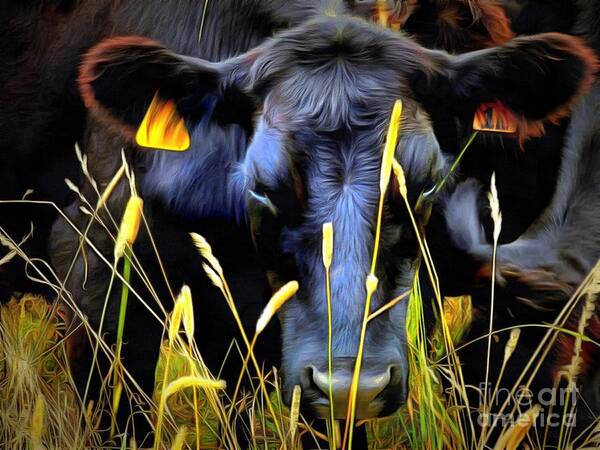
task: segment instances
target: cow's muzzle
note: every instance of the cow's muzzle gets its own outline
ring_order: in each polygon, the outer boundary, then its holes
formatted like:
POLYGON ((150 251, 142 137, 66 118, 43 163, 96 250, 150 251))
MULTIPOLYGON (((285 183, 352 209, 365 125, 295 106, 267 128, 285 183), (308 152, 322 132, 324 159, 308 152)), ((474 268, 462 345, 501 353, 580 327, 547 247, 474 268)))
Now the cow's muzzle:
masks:
MULTIPOLYGON (((380 417, 393 413, 401 404, 405 396, 400 364, 384 364, 368 359, 363 360, 358 386, 355 415, 356 419, 366 419, 380 417)), ((323 368, 312 365, 305 367, 301 379, 304 406, 307 407, 319 416, 325 418, 329 417, 329 377, 327 363, 323 368)), ((349 395, 356 359, 351 357, 334 358, 331 376, 331 394, 333 401, 334 415, 336 419, 345 419, 348 411, 349 395)))

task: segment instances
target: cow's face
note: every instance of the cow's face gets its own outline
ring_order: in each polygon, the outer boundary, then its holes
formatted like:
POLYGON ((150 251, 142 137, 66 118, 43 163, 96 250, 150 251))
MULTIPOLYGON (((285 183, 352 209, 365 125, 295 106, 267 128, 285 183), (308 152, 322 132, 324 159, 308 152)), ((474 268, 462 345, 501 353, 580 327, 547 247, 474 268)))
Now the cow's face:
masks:
MULTIPOLYGON (((321 413, 327 412, 328 329, 325 272, 322 257, 322 226, 331 221, 334 231, 333 262, 330 268, 333 366, 336 385, 334 390, 335 414, 345 417, 348 387, 352 377, 365 307, 365 281, 370 268, 374 248, 382 151, 394 101, 402 98, 403 109, 400 139, 395 154, 405 171, 412 203, 421 192, 428 192, 443 175, 446 165, 426 113, 415 99, 410 89, 409 74, 417 64, 419 47, 404 39, 401 46, 389 47, 380 43, 397 36, 355 21, 328 20, 314 22, 280 36, 273 47, 253 63, 254 90, 263 89, 261 114, 244 163, 249 218, 256 244, 265 259, 269 277, 275 287, 290 279, 298 279, 300 288, 295 300, 287 303, 280 312, 283 334, 283 370, 287 393, 296 385, 302 385, 305 402, 321 413)), ((394 411, 406 395, 406 365, 405 316, 407 301, 371 321, 367 330, 357 415, 361 417, 371 417, 394 411)), ((383 223, 376 272, 379 284, 370 304, 373 312, 404 292, 410 285, 417 249, 414 230, 395 182, 384 202, 383 223)))
MULTIPOLYGON (((283 371, 287 396, 296 384, 303 388, 304 405, 320 414, 327 415, 327 341, 328 331, 325 271, 322 262, 322 225, 327 222, 333 223, 334 247, 331 280, 334 400, 336 416, 343 417, 359 340, 366 294, 365 283, 374 249, 382 149, 393 103, 400 98, 404 106, 400 136, 395 155, 404 169, 411 206, 421 197, 416 213, 417 226, 423 226, 428 209, 435 201, 432 188, 446 174, 447 160, 437 142, 426 111, 443 107, 458 118, 471 117, 480 103, 500 100, 526 123, 558 115, 590 81, 594 62, 590 52, 576 39, 559 35, 546 35, 516 40, 508 45, 455 57, 423 49, 407 38, 354 19, 324 17, 285 32, 260 47, 233 60, 217 64, 175 55, 154 43, 133 38, 111 39, 90 52, 85 60, 81 78, 83 96, 96 116, 119 126, 127 136, 132 134, 155 91, 177 100, 192 132, 192 156, 202 159, 206 142, 193 140, 203 127, 214 127, 200 106, 210 97, 230 97, 231 90, 252 96, 258 105, 253 134, 239 164, 230 164, 223 185, 243 199, 253 234, 274 288, 293 278, 300 282, 298 294, 279 311, 283 330, 283 371)), ((406 396, 407 364, 405 336, 406 300, 368 322, 357 406, 357 417, 374 417, 394 411, 406 396)), ((414 228, 394 182, 385 198, 376 274, 380 282, 371 302, 373 312, 409 288, 418 256, 414 228)), ((193 173, 194 183, 202 180, 204 173, 193 173)))

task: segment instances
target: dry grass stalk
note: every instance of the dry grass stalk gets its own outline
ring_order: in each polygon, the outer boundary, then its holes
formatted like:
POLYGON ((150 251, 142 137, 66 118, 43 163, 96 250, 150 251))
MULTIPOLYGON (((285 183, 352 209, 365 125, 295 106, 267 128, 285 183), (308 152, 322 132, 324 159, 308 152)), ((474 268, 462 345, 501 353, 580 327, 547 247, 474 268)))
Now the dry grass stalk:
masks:
POLYGON ((363 318, 356 361, 349 395, 346 427, 342 446, 352 448, 356 399, 358 391, 358 383, 360 375, 366 332, 371 306, 371 298, 377 287, 378 281, 375 275, 376 266, 379 252, 379 246, 381 234, 381 228, 383 217, 383 207, 387 188, 390 180, 393 162, 398 140, 403 108, 403 102, 399 99, 394 102, 387 133, 382 159, 379 184, 380 192, 377 215, 373 253, 369 274, 366 280, 366 295, 363 318))
POLYGON ((380 194, 386 192, 390 179, 394 157, 397 145, 403 107, 401 100, 396 100, 394 104, 386 137, 386 141, 383 153, 381 170, 380 173, 380 183, 379 181, 380 194))
POLYGON ((189 342, 193 341, 194 329, 194 321, 191 291, 187 285, 183 285, 177 297, 171 317, 170 324, 168 332, 169 340, 172 344, 176 338, 181 326, 182 321, 189 342))
POLYGON ((211 266, 203 262, 202 266, 206 274, 213 284, 217 287, 225 294, 225 289, 224 284, 221 277, 218 274, 211 266))
MULTIPOLYGON (((491 295, 489 319, 489 324, 487 342, 486 365, 483 401, 483 408, 484 414, 488 414, 488 401, 492 402, 488 397, 489 374, 490 370, 491 344, 492 339, 495 305, 495 290, 496 268, 496 260, 498 241, 501 230, 502 218, 499 201, 498 194, 496 187, 496 177, 494 172, 491 177, 490 186, 490 191, 488 195, 489 204, 491 209, 491 217, 493 221, 493 245, 492 266, 491 295)), ((487 428, 488 424, 486 420, 484 423, 481 435, 481 445, 483 446, 486 440, 488 431, 487 428)))
MULTIPOLYGON (((259 380, 262 391, 265 395, 264 398, 271 416, 275 418, 276 416, 272 403, 268 395, 261 368, 253 352, 253 348, 257 338, 258 334, 256 334, 251 342, 248 338, 240 317, 232 295, 220 265, 216 257, 213 255, 211 247, 203 237, 195 233, 191 233, 192 238, 200 253, 210 264, 203 263, 203 268, 207 275, 215 286, 219 287, 224 297, 237 325, 245 345, 248 351, 242 370, 243 375, 248 359, 251 359, 259 380)), ((273 424, 277 430, 277 434, 283 443, 284 448, 287 448, 285 437, 279 423, 276 419, 273 424)), ((230 418, 235 404, 235 396, 234 394, 230 410, 227 414, 227 422, 230 418)), ((235 392, 237 392, 241 379, 236 386, 235 392)))
POLYGON ((503 364, 506 364, 512 355, 517 346, 519 339, 521 331, 519 328, 514 328, 511 332, 504 351, 503 364))
MULTIPOLYGON (((333 361, 333 350, 332 346, 333 338, 332 311, 331 282, 330 269, 333 257, 334 237, 333 225, 331 222, 323 223, 322 232, 322 252, 323 264, 325 269, 326 279, 327 324, 328 328, 327 354, 328 352, 328 385, 329 413, 329 422, 333 425, 335 414, 334 409, 332 381, 333 361)), ((330 441, 330 446, 334 443, 330 441)))
POLYGON ((323 264, 326 269, 329 269, 331 265, 333 256, 333 225, 331 222, 323 223, 322 233, 323 237, 322 244, 322 250, 323 264))
POLYGON ((211 245, 208 243, 204 237, 197 233, 190 233, 190 235, 194 244, 199 251, 203 258, 207 260, 210 265, 219 276, 223 276, 223 270, 217 258, 213 254, 211 245))
POLYGON ((290 437, 291 443, 293 446, 298 426, 299 416, 300 412, 301 390, 300 386, 296 385, 293 390, 292 399, 290 410, 290 437))
POLYGON ((179 429, 173 442, 171 446, 171 450, 182 450, 185 443, 185 440, 187 432, 187 428, 185 425, 180 428, 179 429))
POLYGON ((402 197, 405 198, 407 197, 407 189, 406 180, 403 168, 394 157, 392 164, 393 171, 397 181, 399 191, 402 197))
POLYGON ((46 413, 46 403, 44 397, 40 395, 36 398, 35 405, 33 411, 31 423, 31 438, 34 450, 41 450, 46 449, 42 443, 42 435, 44 428, 44 417, 46 413))
POLYGON ((163 392, 164 397, 167 398, 179 391, 191 387, 195 387, 208 389, 223 390, 226 388, 226 383, 222 380, 215 380, 198 376, 183 376, 169 383, 163 392))
MULTIPOLYGON (((567 383, 567 391, 571 394, 575 392, 579 377, 584 363, 582 354, 583 344, 583 339, 586 330, 590 322, 596 313, 596 305, 600 292, 598 275, 595 275, 583 293, 585 300, 580 313, 577 331, 574 338, 573 351, 573 355, 569 364, 561 368, 558 374, 558 380, 565 380, 567 383)), ((568 404, 572 395, 567 395, 565 403, 563 406, 563 415, 566 415, 570 407, 571 413, 574 413, 576 404, 568 404)), ((559 448, 564 444, 565 437, 564 433, 565 429, 565 420, 562 421, 558 444, 559 448)))
POLYGON ((540 405, 535 405, 517 418, 516 422, 501 434, 494 447, 494 450, 516 450, 525 438, 535 423, 536 420, 542 409, 540 405))
POLYGON ((276 291, 276 293, 272 296, 267 305, 262 312, 256 324, 256 330, 255 334, 258 336, 266 327, 272 318, 283 305, 286 302, 296 294, 299 288, 299 285, 297 281, 290 281, 276 291))
POLYGON ((129 199, 124 212, 116 242, 114 252, 116 260, 120 259, 123 255, 127 247, 131 247, 137 238, 141 221, 143 205, 143 200, 136 195, 132 195, 129 199))

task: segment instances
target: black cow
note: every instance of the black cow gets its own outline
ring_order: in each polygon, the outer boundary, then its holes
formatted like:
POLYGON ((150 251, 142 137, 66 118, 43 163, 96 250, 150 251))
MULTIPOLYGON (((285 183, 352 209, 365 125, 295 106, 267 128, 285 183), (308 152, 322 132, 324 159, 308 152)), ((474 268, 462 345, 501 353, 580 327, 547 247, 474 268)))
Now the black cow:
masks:
MULTIPOLYGON (((227 2, 209 2, 207 6, 193 2, 160 2, 155 5, 140 1, 124 1, 45 0, 21 2, 4 1, 0 21, 0 85, 0 156, 1 162, 0 193, 2 200, 20 199, 29 189, 34 190, 29 199, 55 202, 60 208, 72 202, 74 196, 63 182, 64 177, 76 181, 79 176, 79 162, 74 158, 73 145, 76 140, 83 140, 85 115, 75 82, 80 57, 93 43, 110 34, 136 33, 159 38, 177 51, 200 55, 208 59, 222 59, 243 51, 263 40, 275 30, 289 27, 310 15, 322 2, 248 2, 240 9, 227 2), (203 42, 198 45, 192 37, 199 34, 204 12, 203 42), (225 29, 234 28, 240 31, 234 36, 227 36, 225 29), (215 34, 222 37, 216 44, 211 36, 215 34)), ((498 7, 489 7, 487 2, 459 2, 414 3, 409 12, 396 8, 402 15, 407 31, 428 45, 442 45, 449 49, 461 49, 472 46, 471 40, 486 46, 505 38, 507 34, 496 30, 506 30, 506 18, 498 16, 498 7), (452 20, 438 29, 424 21, 440 16, 451 18, 459 15, 460 21, 452 20), (472 39, 466 39, 464 29, 474 32, 472 39), (412 21, 412 12, 421 17, 412 21), (449 8, 453 14, 442 13, 449 8)), ((50 206, 2 204, 0 224, 3 231, 17 240, 28 232, 32 221, 35 231, 25 244, 24 250, 31 257, 45 257, 49 228, 56 215, 50 206)), ((48 296, 53 294, 43 286, 28 281, 22 266, 14 267, 16 259, 2 266, 0 284, 5 290, 0 299, 18 292, 43 289, 48 296)), ((352 11, 369 17, 374 11, 375 2, 348 2, 352 11)), ((90 170, 103 182, 113 167, 108 163, 93 166, 90 170)), ((249 246, 247 236, 241 236, 239 242, 231 235, 228 244, 237 242, 239 251, 231 253, 237 257, 249 246)), ((254 315, 248 312, 248 323, 252 323, 254 315)))
MULTIPOLYGON (((300 281, 300 292, 281 310, 284 389, 288 398, 293 385, 302 385, 305 410, 321 413, 328 400, 322 381, 327 362, 324 273, 321 263, 321 224, 331 221, 336 231, 332 272, 334 355, 336 413, 342 416, 363 315, 364 283, 373 246, 381 149, 393 100, 401 97, 404 103, 402 134, 395 156, 405 169, 411 201, 446 174, 448 158, 439 147, 425 108, 448 108, 470 118, 480 103, 499 99, 524 121, 537 121, 562 111, 590 83, 596 59, 577 38, 554 34, 517 39, 503 46, 453 57, 443 52, 426 50, 405 37, 344 15, 342 9, 306 21, 240 56, 217 63, 174 54, 158 43, 139 37, 112 38, 95 47, 85 56, 80 75, 81 91, 92 116, 130 142, 155 92, 175 100, 192 133, 192 149, 184 154, 138 151, 130 154, 141 194, 179 217, 200 220, 217 215, 235 218, 247 214, 274 287, 294 277, 300 281), (260 111, 255 122, 239 113, 255 103, 260 111)), ((373 417, 393 412, 406 396, 405 302, 369 325, 357 408, 359 417, 373 417)), ((387 198, 378 269, 379 287, 373 299, 373 310, 408 288, 417 252, 410 224, 397 195, 387 198)), ((111 147, 90 133, 91 148, 104 158, 111 147)))
MULTIPOLYGON (((2 175, 0 179, 0 201, 15 201, 27 194, 29 199, 53 202, 60 208, 73 202, 74 196, 62 181, 65 177, 77 182, 79 175, 79 164, 72 149, 75 141, 81 139, 85 124, 84 108, 76 88, 76 68, 83 53, 95 42, 108 35, 134 33, 157 37, 181 52, 200 55, 209 59, 221 59, 246 50, 272 34, 274 30, 286 28, 309 16, 321 2, 270 2, 259 0, 247 3, 240 12, 244 17, 229 17, 231 4, 222 2, 213 5, 173 2, 164 2, 156 7, 133 1, 44 0, 23 2, 5 1, 0 22, 0 82, 3 88, 0 94, 0 156, 2 175), (229 37, 220 45, 207 53, 199 49, 202 45, 181 41, 182 33, 173 33, 172 29, 188 30, 186 37, 199 32, 204 12, 208 18, 204 35, 210 34, 226 23, 241 30, 236 39, 229 37)), ((426 46, 458 51, 501 43, 511 37, 507 20, 495 2, 463 0, 407 3, 391 0, 385 3, 393 13, 390 20, 402 24, 406 31, 426 46)), ((4 233, 18 241, 29 232, 32 223, 36 231, 25 242, 22 249, 32 258, 47 258, 48 231, 57 214, 51 206, 2 203, 0 225, 4 233)), ((2 265, 0 281, 0 301, 7 300, 14 292, 37 291, 52 295, 46 286, 28 280, 23 267, 17 258, 2 265)), ((349 8, 355 13, 367 17, 376 13, 376 1, 348 1, 349 8)))
MULTIPOLYGON (((475 146, 463 166, 464 175, 478 178, 486 185, 493 170, 497 171, 497 181, 504 218, 500 245, 497 256, 500 274, 494 318, 494 329, 499 330, 511 326, 553 322, 570 297, 600 257, 597 232, 597 160, 599 124, 597 120, 599 99, 597 81, 589 93, 576 104, 572 116, 546 128, 546 135, 525 142, 521 148, 504 140, 486 138, 485 145, 475 146)), ((597 34, 600 11, 596 2, 577 1, 567 2, 547 2, 523 1, 512 12, 513 25, 520 33, 531 34, 540 31, 565 31, 584 38, 598 55, 600 41, 597 34)), ((475 270, 483 263, 491 264, 491 236, 488 211, 482 208, 481 185, 472 178, 457 187, 445 205, 445 219, 454 243, 469 254, 475 270), (480 225, 485 215, 485 227, 480 225)), ((581 396, 576 426, 582 429, 597 415, 600 405, 598 382, 600 368, 596 362, 598 353, 594 345, 584 343, 578 385, 581 396)), ((536 395, 559 381, 559 373, 572 362, 574 338, 563 335, 544 361, 531 387, 536 395)), ((505 386, 511 386, 519 376, 545 333, 546 329, 525 327, 514 362, 505 379, 505 386)), ((478 321, 471 332, 470 339, 487 333, 489 312, 489 283, 471 290, 483 320, 478 321)), ((502 361, 496 356, 502 353, 508 337, 507 333, 500 333, 492 348, 492 373, 498 373, 502 361)), ((597 340, 600 336, 600 309, 595 307, 585 329, 586 335, 597 340)), ((473 385, 479 385, 485 361, 470 361, 466 375, 473 385)), ((567 327, 576 331, 582 311, 580 304, 567 322, 567 327)), ((468 352, 486 352, 485 343, 470 345, 468 352)), ((453 288, 464 291, 469 282, 463 276, 453 288)), ((456 274, 456 267, 452 267, 441 277, 447 280, 456 274)), ((553 426, 548 435, 558 434, 560 427, 553 426)), ((456 254, 451 261, 464 260, 464 255, 456 254)))
MULTIPOLYGON (((319 241, 320 229, 315 231, 319 221, 327 218, 326 203, 318 197, 315 185, 323 183, 331 188, 344 187, 344 182, 350 174, 366 184, 356 191, 342 191, 349 196, 340 200, 349 202, 340 212, 344 224, 336 236, 357 232, 357 236, 347 242, 356 242, 357 246, 336 242, 336 255, 362 251, 347 265, 341 265, 338 270, 343 276, 355 269, 357 273, 366 270, 366 266, 360 269, 371 238, 369 234, 372 221, 373 181, 379 155, 377 151, 380 145, 392 98, 401 93, 405 100, 409 120, 404 124, 411 132, 402 145, 407 148, 399 159, 405 164, 409 177, 411 193, 415 195, 443 173, 445 158, 437 146, 425 113, 416 104, 421 101, 431 115, 437 109, 459 110, 461 116, 469 116, 479 102, 498 97, 506 100, 509 106, 529 119, 538 119, 554 111, 558 105, 577 92, 576 86, 584 82, 582 58, 573 57, 576 72, 568 75, 559 69, 559 82, 565 80, 566 84, 543 110, 538 111, 528 108, 526 103, 517 101, 523 90, 529 90, 528 80, 522 80, 514 97, 503 91, 503 85, 484 70, 478 71, 471 67, 478 58, 507 61, 526 66, 537 75, 534 68, 527 66, 528 60, 521 58, 534 48, 548 46, 550 52, 561 51, 554 46, 559 42, 578 50, 580 45, 573 40, 561 41, 566 38, 547 37, 548 41, 529 41, 500 50, 451 61, 443 54, 430 54, 405 39, 348 19, 328 19, 307 24, 308 30, 298 29, 265 46, 265 56, 250 52, 257 57, 248 73, 258 73, 258 62, 281 57, 281 64, 287 57, 291 67, 295 67, 299 57, 323 72, 303 73, 304 64, 298 64, 296 73, 285 67, 278 73, 266 72, 264 77, 273 83, 259 84, 260 76, 250 80, 240 71, 241 80, 233 78, 224 82, 227 88, 219 95, 219 91, 207 91, 208 86, 192 81, 195 77, 191 74, 190 82, 198 89, 193 92, 180 88, 177 80, 167 77, 163 80, 169 87, 162 86, 161 92, 186 97, 179 100, 179 107, 194 130, 194 150, 187 155, 179 155, 184 162, 190 160, 195 166, 181 166, 173 155, 148 156, 138 152, 130 157, 148 203, 153 225, 157 227, 159 245, 174 285, 191 279, 195 281, 194 292, 204 294, 209 290, 206 282, 190 274, 189 268, 199 267, 199 259, 191 249, 185 253, 179 248, 173 249, 172 243, 186 240, 186 230, 199 230, 211 234, 211 224, 213 238, 227 241, 223 248, 228 249, 225 256, 231 266, 225 265, 225 271, 238 279, 238 289, 234 288, 236 296, 245 305, 253 305, 256 312, 261 301, 254 293, 261 290, 262 281, 257 264, 248 263, 245 254, 251 254, 245 235, 234 228, 224 236, 222 222, 208 221, 205 216, 220 216, 231 217, 236 210, 243 214, 246 209, 247 193, 239 190, 239 186, 253 188, 260 195, 252 197, 250 209, 254 211, 254 219, 263 215, 262 227, 256 232, 267 239, 257 239, 269 267, 278 269, 280 281, 290 276, 299 276, 303 280, 302 301, 292 303, 289 309, 306 307, 307 313, 319 317, 318 284, 322 282, 315 261, 315 243, 319 241), (273 187, 273 180, 261 180, 255 187, 253 177, 241 177, 239 172, 232 178, 226 176, 236 173, 228 163, 242 160, 246 154, 246 141, 255 128, 250 115, 257 102, 260 106, 271 105, 271 111, 287 107, 285 112, 299 121, 310 123, 302 133, 291 127, 284 130, 287 143, 293 134, 294 147, 290 154, 299 159, 299 163, 294 160, 297 176, 295 186, 273 187), (286 105, 282 89, 289 85, 302 91, 297 93, 311 108, 302 108, 300 104, 286 105), (382 73, 375 72, 364 78, 362 86, 358 81, 356 91, 351 90, 346 75, 352 79, 373 62, 382 73), (281 211, 276 219, 270 218, 260 199, 264 192, 281 211), (311 154, 302 147, 310 143, 324 150, 316 155, 330 151, 321 164, 307 156, 311 154), (338 27, 349 30, 349 36, 338 45, 326 31, 338 27), (339 87, 345 95, 318 98, 324 92, 317 89, 335 89, 339 87), (336 72, 337 65, 326 62, 326 56, 336 56, 341 65, 353 70, 336 72), (314 42, 305 42, 297 36, 306 31, 315 31, 314 42), (417 147, 424 144, 431 159, 424 159, 417 147), (198 136, 206 136, 207 148, 198 147, 198 136), (220 194, 214 201, 206 203, 206 196, 201 193, 220 194), (251 87, 243 83, 252 81, 252 95, 240 92, 239 83, 245 92, 251 87), (312 55, 308 50, 312 44, 324 53, 312 55), (224 189, 222 185, 223 177, 233 182, 224 189), (321 166, 333 169, 322 173, 314 168, 321 166), (163 177, 170 177, 179 183, 164 183, 163 177), (357 38, 355 34, 364 28, 365 38, 357 38), (407 64, 406 60, 416 55, 416 64, 407 64), (467 87, 474 90, 472 97, 463 91, 467 87), (314 294, 308 296, 307 289, 312 283, 314 294), (193 172, 192 167, 206 167, 199 172, 193 172), (265 244, 276 243, 275 248, 265 248, 265 244), (491 90, 481 84, 492 82, 491 90), (253 280, 254 287, 247 287, 248 280, 253 280), (431 94, 434 89, 439 89, 438 96, 431 94), (378 105, 373 100, 385 97, 378 105), (319 104, 322 109, 308 110, 319 104), (396 53, 396 43, 403 51, 396 53), (389 43, 378 41, 381 39, 391 39, 389 43), (205 179, 208 168, 212 176, 205 179), (295 85, 292 79, 295 75, 298 79, 295 85), (390 79, 379 79, 389 74, 390 79), (386 51, 392 59, 386 60, 386 51), (566 98, 557 98, 563 92, 566 98), (210 166, 211 159, 218 162, 210 166), (160 166, 168 170, 161 173, 160 166), (372 123, 377 124, 373 133, 372 123), (213 189, 215 181, 219 189, 213 189), (370 51, 362 54, 365 47, 370 51), (293 51, 298 46, 299 54, 293 51), (355 205, 354 211, 348 205, 355 205), (341 83, 334 87, 336 80, 341 83)), ((199 24, 200 8, 190 5, 181 8, 174 19, 169 13, 163 15, 176 23, 180 19, 184 25, 174 34, 167 32, 172 22, 151 19, 161 16, 160 11, 174 13, 163 1, 154 9, 132 2, 115 9, 101 4, 84 13, 76 9, 70 19, 81 28, 80 34, 91 42, 95 38, 87 34, 89 29, 100 35, 107 32, 103 27, 95 28, 97 23, 110 23, 114 31, 134 32, 158 37, 182 53, 196 53, 189 39, 199 24)), ((296 10, 288 5, 284 8, 278 8, 276 3, 269 3, 270 11, 257 7, 230 18, 232 23, 227 26, 215 18, 219 10, 213 10, 210 3, 208 19, 202 33, 211 40, 202 42, 201 55, 208 59, 218 59, 234 54, 263 40, 273 29, 263 28, 265 16, 284 18, 270 23, 281 24, 283 28, 306 15, 304 10, 296 10), (228 40, 230 29, 237 26, 243 31, 236 35, 240 42, 227 42, 226 48, 218 46, 225 41, 218 38, 225 33, 228 40)), ((379 267, 386 268, 386 276, 382 277, 382 290, 374 304, 380 304, 394 291, 405 287, 393 279, 398 275, 408 276, 411 270, 406 270, 416 250, 410 238, 410 227, 406 227, 401 206, 389 200, 390 217, 398 223, 390 228, 384 239, 385 256, 394 253, 400 260, 397 268, 391 258, 379 267)), ((402 320, 393 325, 389 317, 384 317, 376 329, 369 332, 368 357, 372 361, 385 352, 390 358, 390 371, 384 361, 372 365, 373 370, 379 370, 390 377, 389 382, 401 384, 406 375, 402 368, 402 320), (377 349, 379 340, 391 335, 399 346, 377 349)), ((88 267, 82 263, 77 265, 69 285, 86 312, 96 320, 106 284, 106 272, 93 253, 88 251, 88 267), (84 296, 81 289, 86 266, 88 282, 84 296)), ((89 158, 91 169, 102 185, 109 179, 118 163, 118 158, 112 159, 113 153, 107 153, 110 142, 117 150, 122 144, 120 140, 107 140, 97 127, 90 127, 82 143, 89 158)), ((144 349, 152 353, 157 347, 158 336, 147 326, 148 320, 140 313, 134 325, 127 324, 132 337, 129 341, 139 343, 140 347, 130 346, 125 358, 135 366, 135 358, 146 367, 148 359, 144 349), (145 332, 147 336, 143 343, 133 338, 145 332)), ((117 130, 124 131, 123 121, 136 124, 147 105, 149 92, 158 86, 152 86, 156 79, 147 80, 150 84, 146 85, 133 77, 125 91, 131 95, 140 87, 140 102, 131 102, 134 111, 118 111, 117 130)), ((57 223, 54 236, 54 259, 60 274, 64 275, 76 241, 71 233, 66 233, 62 225, 57 223)), ((334 294, 346 293, 347 303, 339 304, 349 306, 342 311, 356 322, 362 304, 357 293, 362 287, 362 282, 334 278, 334 294)), ((271 127, 263 128, 277 118, 264 114, 247 155, 256 154, 262 141, 267 145, 280 142, 281 133, 274 133, 271 127)), ((362 400, 362 408, 370 415, 381 414, 394 408, 402 395, 394 394, 389 388, 389 399, 377 399, 372 406, 367 395, 362 400)), ((322 369, 322 358, 314 357, 314 368, 304 372, 303 361, 288 361, 285 368, 288 387, 296 383, 301 371, 308 375, 322 369)), ((356 340, 356 328, 337 323, 349 334, 336 333, 341 341, 336 343, 338 354, 345 358, 356 340)), ((295 323, 304 313, 283 312, 289 317, 285 322, 287 342, 295 342, 299 337, 293 329, 303 329, 304 323, 295 323)), ((213 306, 219 304, 217 299, 199 313, 200 320, 214 330, 214 324, 227 316, 214 311, 213 306)), ((102 81, 99 85, 88 83, 93 92, 88 97, 90 104, 106 104, 115 99, 114 94, 102 92, 102 81)), ((307 404, 313 399, 318 404, 323 393, 313 384, 310 376, 304 376, 302 382, 306 384, 307 404)), ((99 229, 93 229, 92 234, 100 249, 110 255, 112 243, 99 229)), ((71 50, 68 44, 73 38, 73 32, 57 34, 61 38, 52 46, 59 55, 61 49, 71 50)), ((153 261, 143 236, 135 251, 142 252, 144 261, 153 261)), ((114 195, 112 206, 122 205, 126 195, 124 185, 114 195)), ((113 115, 131 99, 122 95, 123 104, 110 105, 113 115)), ((341 358, 340 373, 347 372, 350 360, 341 358)), ((229 62, 207 67, 208 72, 226 67, 229 62)), ((158 268, 149 268, 150 273, 156 273, 151 279, 160 279, 158 268)), ((78 204, 71 206, 70 215, 76 217, 78 204)), ((214 8, 230 8, 229 4, 217 2, 214 8)), ((62 55, 61 60, 68 61, 78 52, 74 50, 70 57, 62 55)), ((210 72, 207 81, 210 85, 217 75, 210 72)), ((76 221, 82 228, 86 218, 79 216, 76 221)), ((136 50, 136 44, 129 47, 123 41, 124 50, 136 50)), ((498 79, 505 80, 510 74, 499 72, 498 79)), ((60 2, 67 13, 71 2, 60 2)), ((374 386, 370 393, 374 395, 383 386, 374 386)), ((91 185, 84 185, 83 192, 90 194, 91 185)), ((345 389, 342 383, 338 396, 344 397, 345 389)), ((109 51, 111 47, 107 44, 97 50, 109 51)), ((256 173, 262 176, 260 164, 256 164, 256 173)), ((245 316, 251 324, 253 315, 249 312, 245 316)), ((321 327, 320 321, 310 321, 317 328, 321 327)), ((113 50, 118 47, 118 41, 112 41, 113 50)), ((554 63, 560 68, 568 61, 554 63)), ((187 69, 176 76, 187 76, 187 69)), ((323 330, 311 330, 317 336, 323 330)), ((92 70, 93 61, 89 61, 88 69, 92 70)), ((402 315, 400 309, 391 316, 402 315)), ((285 127, 299 124, 291 121, 285 127)), ((563 54, 568 57, 571 52, 567 50, 563 54)), ((336 203, 327 197, 332 206, 336 203)), ((159 49, 159 56, 165 52, 159 49)), ((67 82, 72 75, 66 75, 67 82)), ((241 167, 252 167, 248 164, 241 167)))

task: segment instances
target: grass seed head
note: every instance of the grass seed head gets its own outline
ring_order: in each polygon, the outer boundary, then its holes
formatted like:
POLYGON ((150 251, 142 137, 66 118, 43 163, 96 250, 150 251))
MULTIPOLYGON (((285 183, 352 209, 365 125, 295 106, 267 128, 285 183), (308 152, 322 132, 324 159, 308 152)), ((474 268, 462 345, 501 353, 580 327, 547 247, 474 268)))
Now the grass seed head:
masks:
POLYGON ((189 233, 192 239, 194 244, 199 251, 202 257, 206 259, 210 265, 219 276, 223 278, 223 270, 219 262, 212 252, 212 248, 211 246, 204 237, 197 233, 189 233))
POLYGON ((297 430, 298 423, 299 419, 300 406, 301 394, 301 388, 299 385, 295 385, 293 391, 292 400, 290 410, 290 436, 293 443, 297 430))
POLYGON ((372 295, 375 291, 377 288, 379 279, 375 275, 371 274, 370 273, 367 277, 366 282, 366 287, 367 293, 368 295, 372 295))
POLYGON ((501 229, 502 221, 502 215, 500 209, 499 199, 497 190, 496 185, 496 177, 494 172, 491 177, 490 190, 488 197, 489 202, 491 210, 491 216, 494 224, 493 235, 495 241, 498 241, 501 229))
POLYGON ((407 198, 407 191, 406 180, 405 176, 404 171, 400 163, 394 158, 392 165, 393 171, 397 181, 400 194, 403 198, 407 198))
POLYGON ((176 302, 172 313, 168 331, 169 341, 171 343, 174 341, 179 331, 183 317, 183 302, 178 300, 181 298, 179 296, 176 302))
POLYGON ((403 105, 401 100, 396 100, 394 104, 390 119, 383 155, 380 177, 380 189, 381 193, 385 192, 389 183, 392 169, 392 161, 393 161, 397 144, 401 120, 402 109, 403 105))
POLYGON ((164 397, 167 398, 179 391, 191 387, 195 387, 207 389, 223 390, 226 388, 226 384, 224 380, 213 380, 213 379, 196 376, 183 376, 168 384, 164 392, 164 397))
POLYGON ((205 272, 213 284, 223 291, 224 287, 222 279, 219 276, 211 266, 203 262, 202 266, 205 272))
POLYGON ((295 295, 299 288, 299 285, 297 281, 290 281, 279 289, 271 298, 261 314, 256 324, 256 335, 260 334, 266 327, 272 318, 286 301, 295 295))
POLYGON ((181 303, 182 313, 182 319, 185 332, 189 342, 191 342, 193 339, 195 328, 193 305, 191 291, 188 285, 184 285, 182 288, 180 293, 177 298, 176 303, 181 303))
POLYGON ((323 223, 323 227, 322 234, 323 234, 322 249, 323 262, 324 266, 328 269, 331 265, 333 254, 333 226, 331 222, 323 223))
POLYGON ((504 363, 506 363, 510 358, 517 346, 521 331, 518 327, 511 330, 509 338, 505 347, 504 356, 504 363))
POLYGON ((122 218, 114 250, 116 260, 122 257, 127 246, 132 246, 136 239, 138 234, 141 221, 143 206, 143 201, 138 195, 132 195, 129 199, 122 218))

